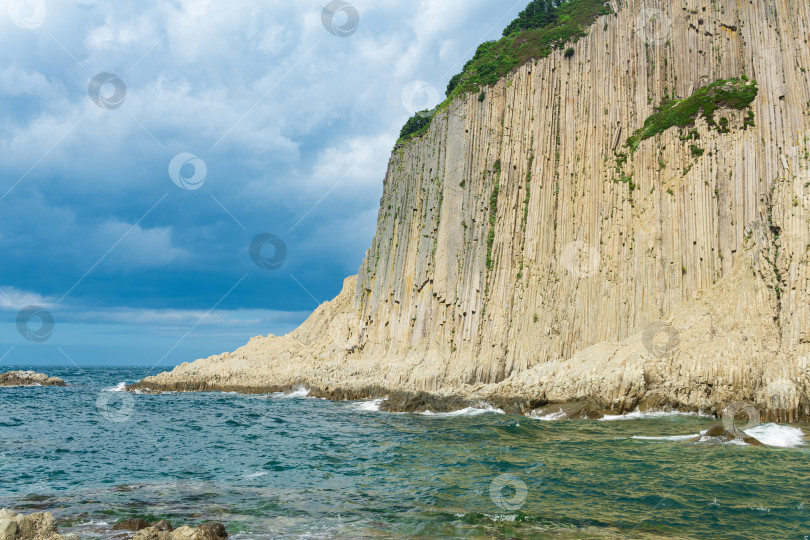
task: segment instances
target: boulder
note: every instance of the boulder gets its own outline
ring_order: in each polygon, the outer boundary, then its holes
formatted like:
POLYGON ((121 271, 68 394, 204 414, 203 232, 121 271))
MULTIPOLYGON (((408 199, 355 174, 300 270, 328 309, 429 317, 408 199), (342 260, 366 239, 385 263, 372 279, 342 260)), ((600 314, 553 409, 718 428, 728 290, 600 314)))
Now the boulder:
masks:
MULTIPOLYGON (((55 519, 51 513, 36 513, 28 515, 20 514, 3 508, 0 512, 0 540, 66 540, 58 533, 55 519)), ((73 535, 69 535, 70 539, 79 540, 73 535)))
POLYGON ((164 521, 155 523, 148 527, 138 531, 132 540, 223 540, 227 538, 228 534, 224 526, 219 523, 206 523, 198 527, 182 526, 172 531, 171 525, 164 521), (157 527, 164 523, 170 528, 162 530, 157 527))
POLYGON ((716 438, 721 438, 727 441, 740 440, 752 446, 761 446, 764 444, 757 439, 734 427, 730 430, 727 430, 723 424, 716 424, 712 426, 701 435, 689 439, 685 442, 697 442, 701 440, 705 437, 716 438))
POLYGON ((152 526, 139 530, 133 538, 132 540, 173 540, 174 538, 173 533, 162 531, 152 526))
POLYGON ((151 524, 152 527, 157 529, 160 531, 166 531, 170 532, 174 530, 170 522, 166 520, 161 520, 151 524))
POLYGON ((35 513, 23 517, 18 526, 17 536, 17 540, 39 540, 45 538, 50 538, 57 533, 56 521, 51 513, 35 513))
POLYGON ((207 523, 198 527, 193 540, 222 540, 227 538, 228 534, 224 526, 219 523, 207 523))
POLYGON ((121 521, 115 524, 112 528, 114 530, 121 530, 138 531, 146 528, 150 526, 150 523, 145 520, 141 518, 130 518, 121 521))
POLYGON ((0 517, 0 540, 14 540, 16 537, 18 526, 16 520, 8 518, 4 518, 0 517))

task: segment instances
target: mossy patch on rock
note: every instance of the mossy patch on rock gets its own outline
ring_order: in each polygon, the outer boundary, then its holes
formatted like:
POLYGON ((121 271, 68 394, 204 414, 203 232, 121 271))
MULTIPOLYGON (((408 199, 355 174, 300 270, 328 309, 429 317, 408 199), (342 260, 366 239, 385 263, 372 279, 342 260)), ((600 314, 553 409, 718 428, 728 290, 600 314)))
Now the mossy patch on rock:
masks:
MULTIPOLYGON (((637 130, 628 138, 626 145, 632 153, 636 151, 641 142, 674 127, 686 128, 693 125, 699 116, 703 117, 710 127, 721 132, 728 132, 728 120, 721 118, 719 125, 715 118, 715 112, 720 109, 743 110, 749 108, 759 92, 756 81, 744 77, 718 80, 707 86, 698 89, 690 96, 681 100, 670 100, 664 103, 651 115, 646 119, 642 127, 637 130)), ((753 115, 750 110, 745 124, 746 128, 752 121, 753 115)))

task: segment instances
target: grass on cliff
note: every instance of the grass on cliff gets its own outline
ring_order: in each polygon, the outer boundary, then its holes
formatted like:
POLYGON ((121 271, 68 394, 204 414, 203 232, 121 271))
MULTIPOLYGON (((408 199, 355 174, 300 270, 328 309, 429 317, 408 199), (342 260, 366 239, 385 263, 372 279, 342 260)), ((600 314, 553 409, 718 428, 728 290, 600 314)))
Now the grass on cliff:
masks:
MULTIPOLYGON (((629 137, 626 144, 632 154, 641 142, 676 126, 683 128, 693 125, 699 115, 703 117, 711 128, 724 132, 728 132, 727 119, 721 117, 719 125, 715 118, 715 112, 722 108, 741 110, 747 109, 758 95, 757 81, 750 81, 744 77, 739 79, 735 78, 718 80, 707 86, 698 89, 690 96, 681 100, 670 100, 664 103, 651 115, 645 120, 644 124, 629 137)), ((745 128, 753 124, 751 111, 744 124, 745 128)))
MULTIPOLYGON (((431 112, 421 111, 407 121, 401 132, 398 143, 417 137, 427 131, 435 112, 458 96, 471 92, 479 92, 485 87, 494 85, 512 70, 533 59, 545 58, 556 49, 560 49, 586 35, 588 29, 599 16, 612 13, 605 0, 532 0, 516 19, 507 25, 500 40, 482 43, 460 73, 452 77, 447 88, 445 101, 431 112)), ((565 53, 566 59, 574 56, 575 50, 570 46, 565 53)), ((479 93, 479 101, 483 101, 485 94, 479 93)))
POLYGON ((400 141, 408 140, 418 136, 426 132, 430 125, 434 111, 418 111, 415 115, 408 120, 401 130, 400 135, 400 141))
MULTIPOLYGON (((564 0, 558 5, 548 0, 533 0, 506 28, 501 39, 481 44, 471 60, 464 65, 462 72, 451 78, 446 91, 448 100, 465 93, 479 91, 482 87, 494 85, 512 70, 532 59, 547 57, 554 49, 560 49, 586 35, 586 30, 594 23, 598 16, 613 13, 603 0, 564 0)), ((569 51, 568 57, 573 56, 574 51, 569 51)))

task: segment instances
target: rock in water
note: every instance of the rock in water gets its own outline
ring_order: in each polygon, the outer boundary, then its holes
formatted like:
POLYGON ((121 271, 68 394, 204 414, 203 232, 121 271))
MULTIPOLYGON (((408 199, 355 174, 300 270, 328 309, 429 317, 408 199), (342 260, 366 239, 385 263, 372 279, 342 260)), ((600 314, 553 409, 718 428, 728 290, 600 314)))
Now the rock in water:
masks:
POLYGON ((219 523, 207 523, 196 527, 182 526, 172 531, 170 524, 168 529, 162 530, 157 527, 160 524, 169 522, 158 522, 149 527, 139 530, 132 540, 223 540, 227 538, 228 534, 224 526, 219 523))
POLYGON ((157 529, 160 531, 166 531, 170 532, 174 530, 171 523, 166 520, 161 520, 151 524, 152 527, 157 529))
POLYGON ((129 518, 118 522, 112 528, 112 530, 119 530, 140 531, 151 527, 158 531, 167 532, 171 532, 173 528, 170 522, 166 520, 162 520, 150 523, 142 518, 129 518))
POLYGON ((150 526, 150 523, 145 520, 141 518, 129 518, 121 521, 115 524, 112 528, 114 530, 121 530, 138 531, 146 528, 150 526))
POLYGON ((716 424, 707 429, 703 434, 687 440, 686 442, 697 442, 705 437, 716 438, 722 438, 727 441, 740 440, 750 445, 757 446, 761 446, 764 444, 757 439, 734 427, 730 430, 727 430, 723 424, 716 424))
POLYGON ((3 508, 0 512, 0 540, 79 540, 75 535, 68 535, 64 537, 58 533, 55 519, 51 513, 37 513, 25 515, 11 511, 3 508))
POLYGON ((207 523, 202 525, 198 528, 194 540, 221 540, 227 538, 228 534, 224 526, 219 523, 207 523))
POLYGON ((33 386, 37 385, 44 386, 66 386, 66 384, 61 378, 55 377, 49 377, 48 375, 31 371, 10 371, 0 375, 0 386, 33 386))

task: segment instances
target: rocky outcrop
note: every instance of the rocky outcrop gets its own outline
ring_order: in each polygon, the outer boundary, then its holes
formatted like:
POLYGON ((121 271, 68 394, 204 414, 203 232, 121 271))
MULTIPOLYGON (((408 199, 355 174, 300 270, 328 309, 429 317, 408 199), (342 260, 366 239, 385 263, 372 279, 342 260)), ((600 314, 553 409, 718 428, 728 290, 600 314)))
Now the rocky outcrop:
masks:
POLYGON ((167 520, 160 520, 153 523, 150 523, 144 519, 140 518, 128 518, 117 523, 111 528, 114 530, 120 530, 137 531, 151 527, 161 531, 166 531, 171 532, 173 529, 172 525, 167 520))
POLYGON ((228 534, 224 526, 218 523, 208 523, 195 527, 183 526, 173 530, 152 526, 140 529, 133 538, 133 540, 223 540, 227 538, 228 534))
POLYGON ((44 374, 31 371, 10 371, 0 375, 0 386, 65 386, 66 384, 61 378, 55 377, 50 377, 44 374))
POLYGON ((63 536, 58 533, 55 519, 51 513, 38 513, 27 515, 20 514, 3 508, 0 512, 0 540, 80 540, 74 535, 67 535, 63 536))
POLYGON ((739 441, 752 446, 763 446, 762 442, 747 434, 743 431, 737 428, 728 429, 722 424, 716 424, 692 439, 687 439, 687 442, 699 442, 712 439, 726 442, 735 441, 739 441))
POLYGON ((616 14, 601 16, 570 53, 560 50, 519 67, 494 86, 448 103, 434 118, 427 133, 394 149, 384 183, 376 235, 357 276, 348 278, 337 298, 319 307, 301 327, 284 337, 256 337, 238 351, 204 359, 142 381, 136 386, 156 390, 284 390, 304 383, 317 395, 336 398, 382 397, 396 391, 464 402, 506 403, 524 412, 545 403, 576 402, 614 412, 657 407, 716 412, 730 402, 753 402, 764 420, 810 421, 810 115, 810 4, 785 0, 629 0, 612 4, 616 14), (634 135, 668 98, 686 99, 715 80, 757 80, 758 92, 749 110, 721 107, 713 119, 700 116, 687 128, 663 127, 645 139, 634 135))

